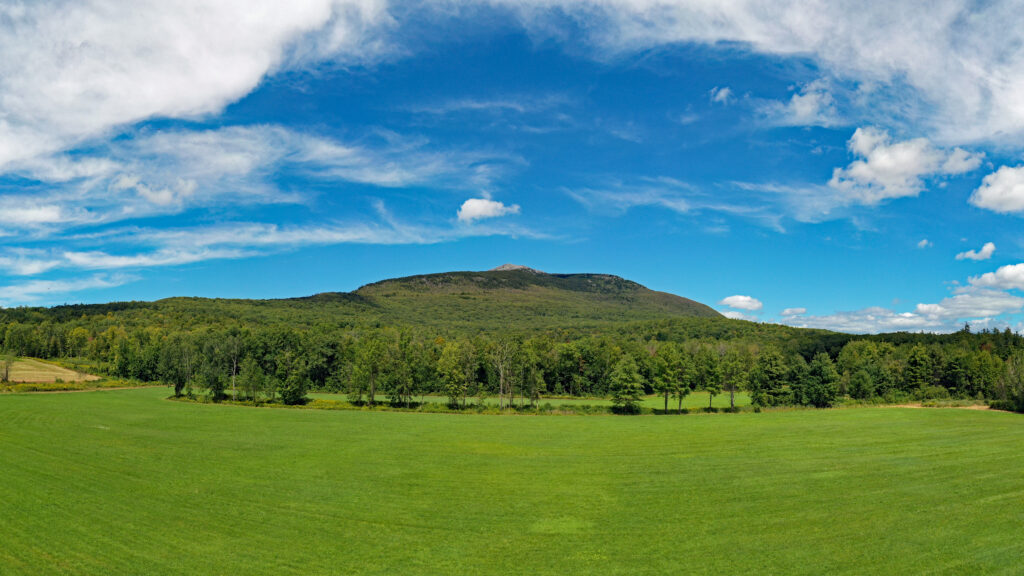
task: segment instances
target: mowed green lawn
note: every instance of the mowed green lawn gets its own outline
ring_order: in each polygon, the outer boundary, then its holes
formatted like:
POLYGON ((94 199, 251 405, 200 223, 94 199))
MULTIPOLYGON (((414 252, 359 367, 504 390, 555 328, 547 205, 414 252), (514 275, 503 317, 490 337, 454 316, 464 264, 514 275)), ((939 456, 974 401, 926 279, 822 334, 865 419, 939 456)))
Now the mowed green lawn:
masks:
POLYGON ((271 409, 167 402, 165 388, 64 394, 0 395, 0 574, 181 574, 410 574, 925 573, 1019 573, 1024 552, 1024 415, 969 410, 876 408, 680 416, 494 416, 271 409))

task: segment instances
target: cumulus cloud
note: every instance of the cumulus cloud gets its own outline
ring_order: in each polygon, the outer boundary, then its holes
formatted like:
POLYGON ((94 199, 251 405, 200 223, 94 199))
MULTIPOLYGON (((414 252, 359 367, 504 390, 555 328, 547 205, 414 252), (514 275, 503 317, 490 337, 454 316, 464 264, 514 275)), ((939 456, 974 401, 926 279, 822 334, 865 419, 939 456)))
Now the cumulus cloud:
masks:
POLYGON ((911 312, 897 312, 881 307, 870 307, 861 310, 838 312, 834 314, 817 316, 804 316, 783 318, 781 323, 804 328, 816 328, 856 334, 903 331, 936 330, 942 327, 941 323, 911 312))
POLYGON ((969 279, 971 285, 985 288, 1010 289, 1024 290, 1024 263, 1019 264, 1001 266, 996 271, 983 274, 969 279))
POLYGON ((217 112, 254 89, 265 75, 281 68, 298 66, 328 58, 343 62, 364 62, 385 49, 377 34, 393 24, 382 0, 299 0, 285 4, 270 0, 234 1, 211 3, 194 0, 178 2, 106 2, 94 1, 23 3, 4 9, 0 22, 0 78, 0 98, 4 103, 4 119, 0 126, 0 165, 57 152, 91 137, 106 135, 116 128, 154 117, 195 118, 217 112))
MULTIPOLYGON (((949 332, 958 329, 966 320, 974 324, 992 322, 994 318, 1007 314, 1019 313, 1024 307, 1024 299, 1004 290, 1004 285, 993 288, 974 285, 957 289, 954 294, 936 303, 918 303, 912 311, 899 312, 882 307, 871 307, 860 310, 817 316, 792 316, 782 318, 783 323, 799 327, 820 328, 852 333, 872 333, 902 331, 918 331, 949 332)), ((1021 274, 1024 281, 1024 268, 1021 274)))
POLYGON ((919 249, 923 249, 928 248, 933 246, 932 242, 926 238, 920 241, 916 244, 919 249))
POLYGON ((956 260, 961 260, 968 259, 978 261, 990 259, 996 248, 993 242, 986 242, 979 251, 971 250, 959 253, 955 256, 956 260))
POLYGON ((807 311, 807 309, 803 307, 796 307, 792 308, 787 308, 782 310, 781 315, 785 317, 797 316, 805 314, 807 311))
POLYGON ((722 299, 718 304, 741 310, 752 311, 757 311, 763 309, 763 303, 757 299, 750 296, 742 295, 734 295, 722 299))
POLYGON ((771 101, 763 104, 759 110, 770 124, 781 126, 814 126, 831 127, 840 125, 842 121, 838 112, 835 99, 829 90, 825 82, 819 80, 810 83, 792 95, 788 101, 784 102, 771 101))
POLYGON ((970 202, 976 206, 1001 213, 1019 213, 1024 212, 1024 166, 1011 167, 1007 166, 1002 166, 995 172, 985 176, 980 187, 975 190, 970 198, 970 202))
POLYGON ((507 215, 520 213, 520 206, 515 204, 511 205, 506 205, 501 202, 485 198, 472 198, 465 201, 461 206, 457 214, 459 221, 470 223, 483 219, 499 217, 507 215))
POLYGON ((748 314, 735 310, 727 310, 719 312, 727 318, 737 320, 744 320, 748 321, 757 322, 761 320, 755 316, 748 314))
POLYGON ((975 169, 980 165, 981 157, 958 148, 948 152, 935 147, 925 137, 894 142, 887 131, 870 127, 857 129, 848 143, 849 150, 860 159, 854 161, 845 168, 836 168, 828 185, 858 203, 873 205, 887 199, 915 196, 924 188, 924 178, 934 176, 945 176, 959 174, 975 169))

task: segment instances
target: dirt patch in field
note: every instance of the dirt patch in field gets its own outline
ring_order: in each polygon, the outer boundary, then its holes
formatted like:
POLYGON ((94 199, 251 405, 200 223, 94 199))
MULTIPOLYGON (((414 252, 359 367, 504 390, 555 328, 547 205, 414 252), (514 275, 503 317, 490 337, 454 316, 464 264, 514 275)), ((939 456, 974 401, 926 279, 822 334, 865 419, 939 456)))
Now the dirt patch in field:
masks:
POLYGON ((65 382, 87 382, 99 380, 98 376, 78 372, 34 359, 20 359, 11 364, 9 379, 11 383, 52 383, 58 380, 65 382))

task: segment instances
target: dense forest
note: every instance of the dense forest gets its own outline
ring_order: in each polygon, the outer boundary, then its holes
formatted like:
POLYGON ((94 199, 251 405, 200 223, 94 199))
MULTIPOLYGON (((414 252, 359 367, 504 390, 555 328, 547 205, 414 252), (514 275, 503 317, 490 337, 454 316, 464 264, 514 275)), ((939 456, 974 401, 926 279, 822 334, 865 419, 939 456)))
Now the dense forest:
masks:
POLYGON ((901 333, 861 336, 726 319, 695 302, 653 291, 615 277, 598 275, 549 275, 528 271, 436 275, 378 283, 351 294, 329 294, 301 299, 252 301, 179 298, 161 301, 0 310, 0 350, 8 354, 55 359, 98 373, 173 386, 176 395, 204 394, 216 400, 227 396, 300 404, 309 390, 345 391, 353 402, 410 404, 418 394, 441 394, 456 408, 483 396, 497 396, 503 406, 533 403, 545 396, 610 396, 621 411, 633 411, 642 394, 662 394, 667 409, 692 391, 726 394, 744 389, 758 406, 801 405, 824 407, 843 399, 895 402, 939 398, 989 399, 1008 407, 1024 407, 1024 338, 1008 330, 971 332, 970 327, 945 335, 901 333))

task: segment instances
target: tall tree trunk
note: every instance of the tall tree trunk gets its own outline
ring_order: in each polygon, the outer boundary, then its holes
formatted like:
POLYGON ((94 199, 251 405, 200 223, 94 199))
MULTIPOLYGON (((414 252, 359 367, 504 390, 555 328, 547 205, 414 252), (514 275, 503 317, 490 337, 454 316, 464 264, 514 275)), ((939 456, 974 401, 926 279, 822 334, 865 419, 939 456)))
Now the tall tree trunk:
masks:
POLYGON ((668 409, 669 393, 669 392, 668 388, 665 389, 664 398, 664 410, 667 414, 668 409))
POLYGON ((730 406, 731 408, 735 408, 734 395, 735 391, 734 387, 730 387, 730 406))

